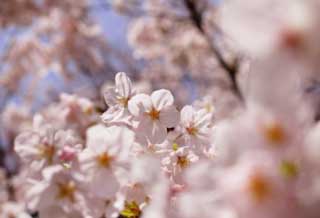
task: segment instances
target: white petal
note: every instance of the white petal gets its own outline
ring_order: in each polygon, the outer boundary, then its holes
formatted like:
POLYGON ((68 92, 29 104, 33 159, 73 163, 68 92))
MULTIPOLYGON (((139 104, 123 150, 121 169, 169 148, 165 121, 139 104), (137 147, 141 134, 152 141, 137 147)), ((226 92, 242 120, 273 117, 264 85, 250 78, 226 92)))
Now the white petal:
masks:
POLYGON ((118 103, 117 94, 113 88, 109 88, 104 94, 104 98, 106 103, 109 107, 115 105, 119 104, 118 103))
POLYGON ((170 91, 163 89, 155 91, 151 94, 151 96, 152 102, 154 107, 159 111, 168 106, 174 105, 173 104, 174 102, 174 98, 170 91))
POLYGON ((190 123, 192 123, 194 119, 194 110, 192 106, 188 105, 186 106, 184 106, 181 111, 181 122, 184 127, 186 127, 190 125, 190 123))
POLYGON ((93 152, 90 148, 86 148, 80 153, 78 157, 79 159, 80 165, 80 169, 84 172, 88 172, 92 170, 96 165, 95 159, 97 154, 93 152))
POLYGON ((152 144, 158 144, 162 143, 165 139, 167 135, 167 132, 166 127, 165 127, 158 121, 153 121, 149 118, 148 117, 144 117, 139 124, 138 129, 139 132, 143 132, 147 135, 146 136, 152 144))
MULTIPOLYGON (((128 160, 132 146, 135 137, 134 132, 125 127, 112 127, 114 128, 118 128, 119 133, 117 138, 115 146, 120 147, 122 147, 117 155, 118 162, 119 161, 128 161, 128 160)), ((115 132, 115 129, 114 131, 111 132, 115 132)))
POLYGON ((161 124, 168 128, 170 128, 174 127, 178 124, 179 120, 179 113, 175 107, 176 106, 170 105, 172 106, 167 107, 160 111, 159 119, 160 119, 161 124))
POLYGON ((130 100, 129 100, 128 104, 128 108, 131 114, 135 116, 138 116, 147 111, 150 111, 152 108, 152 102, 150 96, 145 94, 139 94, 135 96, 130 100))
POLYGON ((111 170, 105 169, 96 172, 93 176, 92 181, 90 181, 90 185, 91 193, 98 197, 105 198, 103 199, 114 197, 115 193, 117 192, 120 186, 119 183, 116 178, 113 174, 111 170))
POLYGON ((208 127, 210 124, 212 118, 212 114, 211 113, 207 113, 206 110, 199 110, 201 111, 197 111, 195 118, 195 126, 200 129, 200 128, 204 127, 208 127))
POLYGON ((101 115, 101 118, 104 123, 108 126, 115 125, 125 125, 130 126, 132 117, 130 113, 127 108, 122 107, 118 105, 111 107, 105 112, 101 115))
POLYGON ((35 156, 37 156, 39 152, 39 151, 37 148, 37 147, 40 143, 40 138, 38 134, 31 132, 21 133, 17 138, 16 137, 14 149, 15 151, 23 160, 28 162, 36 159, 35 156))
POLYGON ((132 92, 132 86, 130 78, 128 77, 127 76, 124 72, 119 72, 121 73, 117 73, 116 78, 115 76, 116 89, 118 93, 122 96, 126 98, 130 97, 132 92))
POLYGON ((81 217, 79 216, 81 215, 74 211, 71 212, 73 213, 68 213, 64 212, 62 208, 56 205, 50 205, 50 206, 45 208, 41 208, 39 211, 39 217, 44 218, 50 218, 54 217, 65 218, 72 218, 81 217))
POLYGON ((87 141, 86 146, 88 148, 89 148, 96 153, 100 153, 105 151, 106 149, 106 145, 110 144, 110 139, 112 138, 112 134, 108 129, 108 128, 103 125, 99 124, 96 125, 91 127, 87 129, 86 136, 87 141))

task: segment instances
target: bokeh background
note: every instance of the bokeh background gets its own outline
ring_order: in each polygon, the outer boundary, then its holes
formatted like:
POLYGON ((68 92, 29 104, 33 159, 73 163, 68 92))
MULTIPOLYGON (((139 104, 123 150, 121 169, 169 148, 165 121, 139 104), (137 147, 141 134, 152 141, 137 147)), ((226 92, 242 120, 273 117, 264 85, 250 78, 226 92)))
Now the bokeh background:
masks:
MULTIPOLYGON (((103 101, 103 87, 112 82, 115 74, 121 71, 125 72, 134 80, 145 84, 141 86, 150 90, 150 85, 156 87, 171 88, 178 97, 178 102, 185 103, 194 101, 212 82, 212 75, 211 71, 217 67, 216 61, 211 58, 215 56, 208 53, 204 40, 200 38, 202 33, 197 33, 197 27, 191 16, 185 1, 97 0, 5 0, 0 3, 0 116, 0 163, 13 170, 16 166, 12 146, 15 137, 21 130, 23 122, 31 122, 32 116, 54 102, 59 101, 60 93, 68 93, 89 98, 101 106, 97 110, 105 111, 106 107, 103 101)), ((210 23, 216 7, 221 3, 216 0, 191 2, 201 16, 201 22, 206 23, 208 29, 212 28, 210 23)))

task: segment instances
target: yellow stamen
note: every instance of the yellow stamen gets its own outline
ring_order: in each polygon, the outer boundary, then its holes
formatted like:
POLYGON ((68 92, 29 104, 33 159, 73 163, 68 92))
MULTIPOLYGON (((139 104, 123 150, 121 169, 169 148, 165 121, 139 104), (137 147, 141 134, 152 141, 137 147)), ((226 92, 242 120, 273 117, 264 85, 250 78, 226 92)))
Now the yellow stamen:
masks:
POLYGON ((135 201, 129 202, 126 201, 124 207, 124 208, 120 213, 121 217, 128 218, 139 218, 142 214, 142 212, 140 208, 139 207, 139 206, 135 201))
POLYGON ((107 168, 110 167, 111 162, 113 159, 112 155, 111 157, 107 152, 105 152, 103 153, 96 157, 98 158, 96 160, 99 165, 99 166, 107 168))
POLYGON ((280 166, 280 170, 283 175, 287 178, 293 178, 297 176, 299 172, 297 165, 293 162, 289 161, 283 161, 280 166))
POLYGON ((256 174, 251 177, 248 184, 248 190, 251 195, 256 201, 260 202, 264 200, 269 196, 271 192, 271 188, 267 178, 260 174, 256 174))
POLYGON ((278 123, 274 123, 276 122, 272 123, 267 124, 269 125, 264 126, 264 135, 268 142, 269 142, 272 144, 279 144, 283 143, 286 139, 286 136, 284 128, 278 123))
POLYGON ((182 168, 186 168, 189 164, 190 163, 187 157, 188 156, 177 156, 177 164, 182 168))
POLYGON ((189 135, 195 136, 198 132, 198 129, 196 127, 190 126, 191 127, 187 127, 186 130, 187 131, 189 135))
POLYGON ((176 143, 173 143, 172 148, 174 151, 177 151, 179 147, 180 146, 176 143))
POLYGON ((76 186, 74 182, 72 181, 70 181, 66 183, 58 183, 58 189, 59 187, 57 198, 60 199, 66 199, 66 197, 69 201, 73 202, 75 201, 75 197, 74 194, 76 190, 76 186))
POLYGON ((53 158, 56 150, 54 146, 52 145, 51 145, 44 144, 39 146, 39 153, 41 157, 46 159, 49 164, 52 164, 53 162, 53 158))
POLYGON ((152 120, 159 120, 160 115, 160 111, 158 111, 154 108, 152 108, 152 109, 148 114, 152 120))
POLYGON ((123 98, 119 98, 118 101, 119 103, 125 107, 129 106, 128 105, 129 98, 121 97, 123 98))

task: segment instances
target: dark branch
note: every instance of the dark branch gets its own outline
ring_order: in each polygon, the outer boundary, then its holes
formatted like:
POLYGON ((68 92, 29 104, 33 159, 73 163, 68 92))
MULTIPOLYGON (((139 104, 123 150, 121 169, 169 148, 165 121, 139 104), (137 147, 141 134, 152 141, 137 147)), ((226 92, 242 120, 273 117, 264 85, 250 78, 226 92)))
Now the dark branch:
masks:
POLYGON ((233 62, 234 63, 228 63, 225 59, 222 54, 214 43, 212 43, 210 38, 203 26, 203 13, 198 10, 196 5, 195 0, 183 0, 185 5, 188 10, 192 21, 196 27, 203 35, 207 40, 210 46, 210 48, 215 55, 219 63, 223 69, 227 72, 231 82, 233 92, 239 97, 239 99, 243 101, 243 97, 238 85, 237 80, 237 73, 239 69, 239 59, 235 58, 233 62))

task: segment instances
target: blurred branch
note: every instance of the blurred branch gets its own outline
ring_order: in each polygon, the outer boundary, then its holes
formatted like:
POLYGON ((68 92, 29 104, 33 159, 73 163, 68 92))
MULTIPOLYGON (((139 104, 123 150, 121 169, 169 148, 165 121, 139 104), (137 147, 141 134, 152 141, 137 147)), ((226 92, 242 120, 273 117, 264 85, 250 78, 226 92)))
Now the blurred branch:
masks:
POLYGON ((203 26, 203 12, 198 10, 196 5, 195 0, 183 0, 186 7, 189 12, 190 16, 191 19, 196 28, 201 32, 208 42, 210 46, 210 48, 215 55, 221 67, 227 72, 230 79, 233 92, 237 95, 240 100, 242 101, 244 100, 240 89, 237 82, 237 74, 239 70, 239 58, 235 57, 232 63, 228 63, 228 62, 223 56, 221 52, 215 43, 212 43, 212 41, 203 26))

